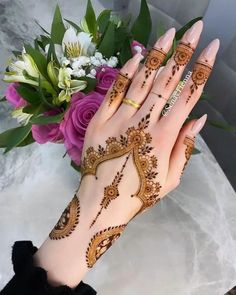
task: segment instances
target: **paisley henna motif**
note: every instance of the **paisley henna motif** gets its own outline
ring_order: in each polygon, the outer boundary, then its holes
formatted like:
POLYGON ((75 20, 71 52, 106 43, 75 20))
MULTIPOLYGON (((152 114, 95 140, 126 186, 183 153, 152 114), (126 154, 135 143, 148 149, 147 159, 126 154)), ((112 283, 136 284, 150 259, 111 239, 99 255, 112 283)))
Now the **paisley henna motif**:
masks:
POLYGON ((108 160, 115 159, 130 153, 134 162, 139 178, 140 184, 137 191, 133 196, 140 198, 142 205, 140 212, 154 205, 159 199, 159 192, 161 187, 160 183, 155 181, 157 174, 157 159, 155 155, 150 155, 153 148, 150 144, 152 140, 151 134, 144 130, 148 127, 150 119, 150 112, 138 123, 138 128, 132 127, 128 128, 125 135, 121 135, 119 139, 115 137, 109 137, 106 142, 106 148, 99 146, 98 150, 96 150, 92 147, 88 148, 82 163, 82 177, 88 174, 96 175, 97 167, 102 163, 108 160))
POLYGON ((183 174, 183 170, 184 171, 189 160, 192 154, 194 147, 195 137, 193 138, 186 136, 184 140, 184 144, 186 145, 185 156, 186 160, 181 174, 183 174))
POLYGON ((174 59, 175 63, 172 68, 172 76, 170 76, 166 84, 166 86, 169 84, 176 73, 180 68, 181 66, 185 66, 190 60, 192 56, 194 51, 193 48, 191 48, 190 44, 186 44, 182 42, 180 42, 176 49, 174 56, 174 59))
POLYGON ((155 71, 159 69, 166 57, 166 53, 161 49, 152 48, 149 53, 146 59, 145 64, 146 69, 145 72, 145 79, 143 82, 141 87, 143 88, 146 82, 146 81, 153 71, 155 71))
POLYGON ((111 185, 108 185, 108 186, 104 188, 104 196, 100 205, 101 207, 96 217, 93 221, 90 227, 91 228, 96 222, 103 209, 107 209, 111 201, 117 198, 119 195, 118 185, 119 185, 123 177, 123 172, 128 160, 130 156, 130 153, 126 158, 126 159, 120 171, 118 171, 113 180, 111 185))
POLYGON ((192 76, 193 83, 190 87, 190 94, 187 98, 186 103, 188 103, 191 97, 195 90, 197 90, 199 85, 205 84, 210 75, 213 68, 206 63, 202 62, 197 62, 194 64, 192 76))
POLYGON ((86 260, 88 268, 92 268, 93 266, 96 262, 120 236, 124 230, 126 226, 126 224, 114 227, 110 227, 95 234, 91 240, 89 244, 88 248, 86 252, 86 260))
POLYGON ((123 97, 131 83, 131 79, 127 78, 128 74, 125 74, 119 73, 116 78, 109 96, 109 106, 114 102, 112 101, 117 100, 121 101, 123 97))
POLYGON ((74 197, 62 214, 59 220, 54 228, 49 235, 50 239, 56 240, 64 238, 69 236, 74 230, 79 222, 80 208, 79 201, 76 195, 74 197))

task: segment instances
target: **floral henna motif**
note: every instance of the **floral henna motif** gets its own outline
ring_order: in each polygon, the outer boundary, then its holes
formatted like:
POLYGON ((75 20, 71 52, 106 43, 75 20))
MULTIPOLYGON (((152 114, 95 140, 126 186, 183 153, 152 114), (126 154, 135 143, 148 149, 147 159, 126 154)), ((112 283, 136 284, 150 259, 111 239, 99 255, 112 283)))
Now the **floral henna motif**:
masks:
POLYGON ((108 185, 108 186, 104 188, 104 197, 102 200, 101 205, 100 203, 101 208, 98 213, 96 217, 90 226, 90 228, 94 225, 97 220, 103 209, 107 209, 107 208, 112 200, 116 199, 119 195, 119 193, 118 186, 121 181, 123 177, 123 172, 128 160, 130 156, 130 153, 126 158, 126 159, 120 171, 118 171, 114 178, 111 185, 108 185))
POLYGON ((158 175, 157 168, 157 159, 155 155, 150 155, 153 148, 150 144, 152 140, 151 135, 145 129, 149 126, 150 114, 149 112, 139 123, 137 128, 131 126, 126 132, 126 136, 121 135, 119 139, 115 137, 111 137, 107 139, 105 148, 100 145, 96 151, 93 147, 88 148, 85 156, 82 162, 82 177, 88 174, 96 175, 96 171, 98 166, 105 161, 121 157, 126 154, 131 153, 139 177, 140 183, 138 190, 133 196, 137 197, 141 200, 142 204, 140 211, 141 212, 155 204, 159 199, 159 192, 161 187, 160 183, 155 181, 156 176, 158 175))
POLYGON ((92 268, 93 266, 96 262, 120 236, 124 230, 126 226, 126 224, 114 227, 110 227, 95 234, 91 240, 89 244, 88 248, 86 252, 86 260, 88 268, 92 268))
POLYGON ((78 199, 76 195, 75 195, 72 200, 62 214, 59 220, 54 228, 49 235, 50 239, 56 240, 64 238, 69 236, 74 230, 79 222, 80 210, 79 200, 78 199))
POLYGON ((181 174, 182 175, 191 156, 194 148, 195 137, 193 138, 186 136, 184 140, 184 144, 186 145, 185 156, 186 160, 181 174))
POLYGON ((191 97, 195 90, 197 90, 199 85, 205 84, 211 73, 212 69, 213 68, 206 63, 202 62, 197 62, 194 64, 192 76, 193 83, 190 87, 190 94, 187 98, 186 103, 188 103, 191 97))
POLYGON ((113 101, 119 99, 119 102, 123 96, 126 92, 131 83, 131 79, 128 78, 128 74, 123 75, 122 73, 119 73, 116 78, 109 96, 109 106, 111 105, 113 101))
POLYGON ((191 48, 190 44, 187 44, 180 42, 176 49, 174 56, 174 59, 175 63, 172 68, 172 76, 170 76, 166 84, 166 86, 168 85, 174 76, 177 71, 179 71, 180 67, 181 66, 185 66, 190 60, 192 56, 194 51, 193 48, 191 48))
POLYGON ((166 53, 160 49, 152 48, 149 53, 146 59, 145 64, 146 69, 145 72, 145 79, 143 82, 141 87, 143 88, 146 82, 146 81, 153 71, 155 71, 159 69, 163 62, 166 57, 166 53))

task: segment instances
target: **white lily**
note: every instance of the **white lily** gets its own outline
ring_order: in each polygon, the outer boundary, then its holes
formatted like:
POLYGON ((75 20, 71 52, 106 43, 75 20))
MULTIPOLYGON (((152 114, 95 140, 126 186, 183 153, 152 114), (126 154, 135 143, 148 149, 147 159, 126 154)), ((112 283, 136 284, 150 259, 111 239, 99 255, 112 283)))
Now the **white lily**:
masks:
POLYGON ((71 75, 73 71, 72 69, 68 68, 64 67, 66 68, 60 68, 59 73, 58 79, 59 79, 58 87, 62 89, 62 90, 57 98, 54 99, 54 104, 59 104, 64 101, 65 101, 69 102, 73 93, 80 91, 86 88, 87 86, 87 82, 82 80, 79 80, 71 79, 71 75))
POLYGON ((13 110, 11 114, 13 118, 17 119, 18 123, 22 123, 23 125, 27 125, 30 119, 33 115, 33 114, 24 113, 23 110, 23 108, 17 108, 13 110))
POLYGON ((21 58, 23 59, 17 61, 9 63, 9 72, 5 72, 4 79, 2 79, 6 82, 21 82, 37 86, 39 85, 38 81, 40 74, 40 73, 33 59, 30 55, 26 53, 22 53, 21 58))
POLYGON ((89 33, 81 32, 77 33, 73 27, 69 27, 66 31, 63 38, 62 43, 63 52, 66 52, 67 57, 70 58, 76 58, 82 55, 87 56, 88 54, 88 50, 92 42, 92 37, 89 33))

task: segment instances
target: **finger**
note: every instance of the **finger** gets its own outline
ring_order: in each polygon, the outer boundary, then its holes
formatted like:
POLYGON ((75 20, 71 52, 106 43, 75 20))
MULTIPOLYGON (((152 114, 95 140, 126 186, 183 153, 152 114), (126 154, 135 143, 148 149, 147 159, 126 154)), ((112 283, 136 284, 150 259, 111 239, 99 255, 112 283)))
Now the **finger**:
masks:
POLYGON ((169 164, 169 169, 165 186, 165 193, 169 192, 178 186, 184 170, 191 156, 194 146, 195 137, 200 131, 203 127, 207 118, 206 114, 197 120, 192 120, 185 124, 180 131, 177 139, 171 154, 169 164))
POLYGON ((174 144, 174 143, 183 124, 191 111, 199 99, 203 90, 204 86, 208 79, 212 69, 219 46, 219 40, 215 39, 206 47, 200 55, 193 67, 193 71, 189 79, 185 85, 179 97, 171 108, 166 116, 162 116, 159 122, 159 127, 164 131, 171 130, 171 132, 168 132, 169 136, 168 145, 174 144))
POLYGON ((140 61, 144 58, 143 57, 140 53, 135 54, 130 60, 129 59, 121 69, 115 80, 108 91, 104 99, 102 104, 99 109, 96 115, 101 116, 104 121, 108 120, 116 111, 120 104, 127 90, 131 83, 131 80, 135 74, 138 69, 140 61))
POLYGON ((144 104, 140 110, 140 112, 144 112, 150 108, 154 103, 155 105, 153 112, 153 117, 158 120, 160 118, 161 112, 167 101, 176 88, 188 63, 190 60, 199 41, 200 37, 203 27, 203 21, 198 21, 187 31, 185 33, 176 49, 174 53, 162 71, 158 76, 144 104))
POLYGON ((141 70, 135 76, 133 81, 127 93, 126 98, 134 102, 136 104, 123 103, 120 107, 116 115, 123 118, 126 118, 130 117, 136 113, 137 109, 134 105, 141 105, 145 99, 151 88, 155 77, 158 70, 161 66, 165 58, 167 53, 170 49, 172 45, 175 34, 175 28, 171 28, 161 37, 158 40, 150 51, 141 70))

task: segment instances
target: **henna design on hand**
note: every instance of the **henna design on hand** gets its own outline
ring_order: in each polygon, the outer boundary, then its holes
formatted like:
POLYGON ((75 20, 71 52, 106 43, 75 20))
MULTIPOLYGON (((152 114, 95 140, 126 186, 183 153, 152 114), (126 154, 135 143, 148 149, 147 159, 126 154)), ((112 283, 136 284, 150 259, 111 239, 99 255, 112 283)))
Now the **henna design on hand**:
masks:
POLYGON ((74 231, 76 227, 79 222, 80 210, 80 206, 78 197, 75 195, 62 214, 59 220, 49 235, 50 239, 55 240, 61 239, 67 237, 74 231))
POLYGON ((186 160, 182 171, 181 174, 182 175, 191 156, 194 148, 195 138, 195 137, 192 138, 188 136, 186 136, 184 140, 184 144, 186 145, 185 154, 185 156, 186 160))
POLYGON ((152 140, 151 134, 146 131, 150 121, 150 112, 144 117, 143 117, 139 123, 137 128, 131 126, 126 132, 126 136, 120 135, 119 140, 115 137, 109 137, 106 141, 106 148, 99 146, 98 151, 91 147, 86 150, 85 156, 82 161, 82 177, 88 174, 96 175, 97 167, 102 163, 108 160, 118 158, 130 152, 139 177, 140 183, 139 188, 133 196, 138 197, 142 203, 142 206, 139 212, 141 212, 155 204, 159 199, 159 193, 161 186, 159 182, 155 181, 157 174, 157 157, 154 155, 150 155, 153 148, 150 144, 152 140))
POLYGON ((180 66, 185 66, 190 60, 193 54, 194 50, 190 45, 191 44, 186 44, 182 42, 180 42, 176 49, 174 56, 174 59, 175 63, 172 68, 172 76, 169 77, 167 82, 166 85, 166 86, 169 84, 176 73, 180 68, 180 66))
POLYGON ((112 87, 112 89, 109 95, 109 107, 113 102, 115 100, 119 100, 120 102, 126 92, 131 83, 131 79, 128 78, 128 74, 126 73, 125 75, 121 73, 119 73, 116 78, 114 83, 112 87))
POLYGON ((113 180, 111 185, 106 186, 104 189, 104 196, 100 205, 101 207, 95 218, 90 226, 90 228, 95 224, 97 220, 103 209, 107 209, 107 208, 112 200, 116 199, 119 195, 119 193, 118 186, 121 181, 123 177, 123 172, 128 160, 130 156, 130 153, 126 158, 126 159, 120 171, 118 171, 113 180))
POLYGON ((186 103, 188 103, 191 97, 195 90, 197 90, 199 85, 205 84, 211 73, 212 69, 213 68, 206 63, 202 62, 197 62, 194 64, 192 76, 191 77, 193 81, 193 83, 190 87, 190 94, 187 98, 186 103))
POLYGON ((145 79, 142 84, 141 88, 143 88, 146 82, 146 81, 153 71, 157 71, 161 66, 166 57, 166 53, 161 49, 152 48, 149 53, 146 59, 145 64, 146 69, 145 72, 145 79))
POLYGON ((87 249, 86 254, 86 260, 88 268, 92 268, 93 266, 96 262, 112 245, 120 236, 124 230, 126 226, 126 224, 122 225, 113 227, 110 227, 95 234, 92 238, 87 249))

